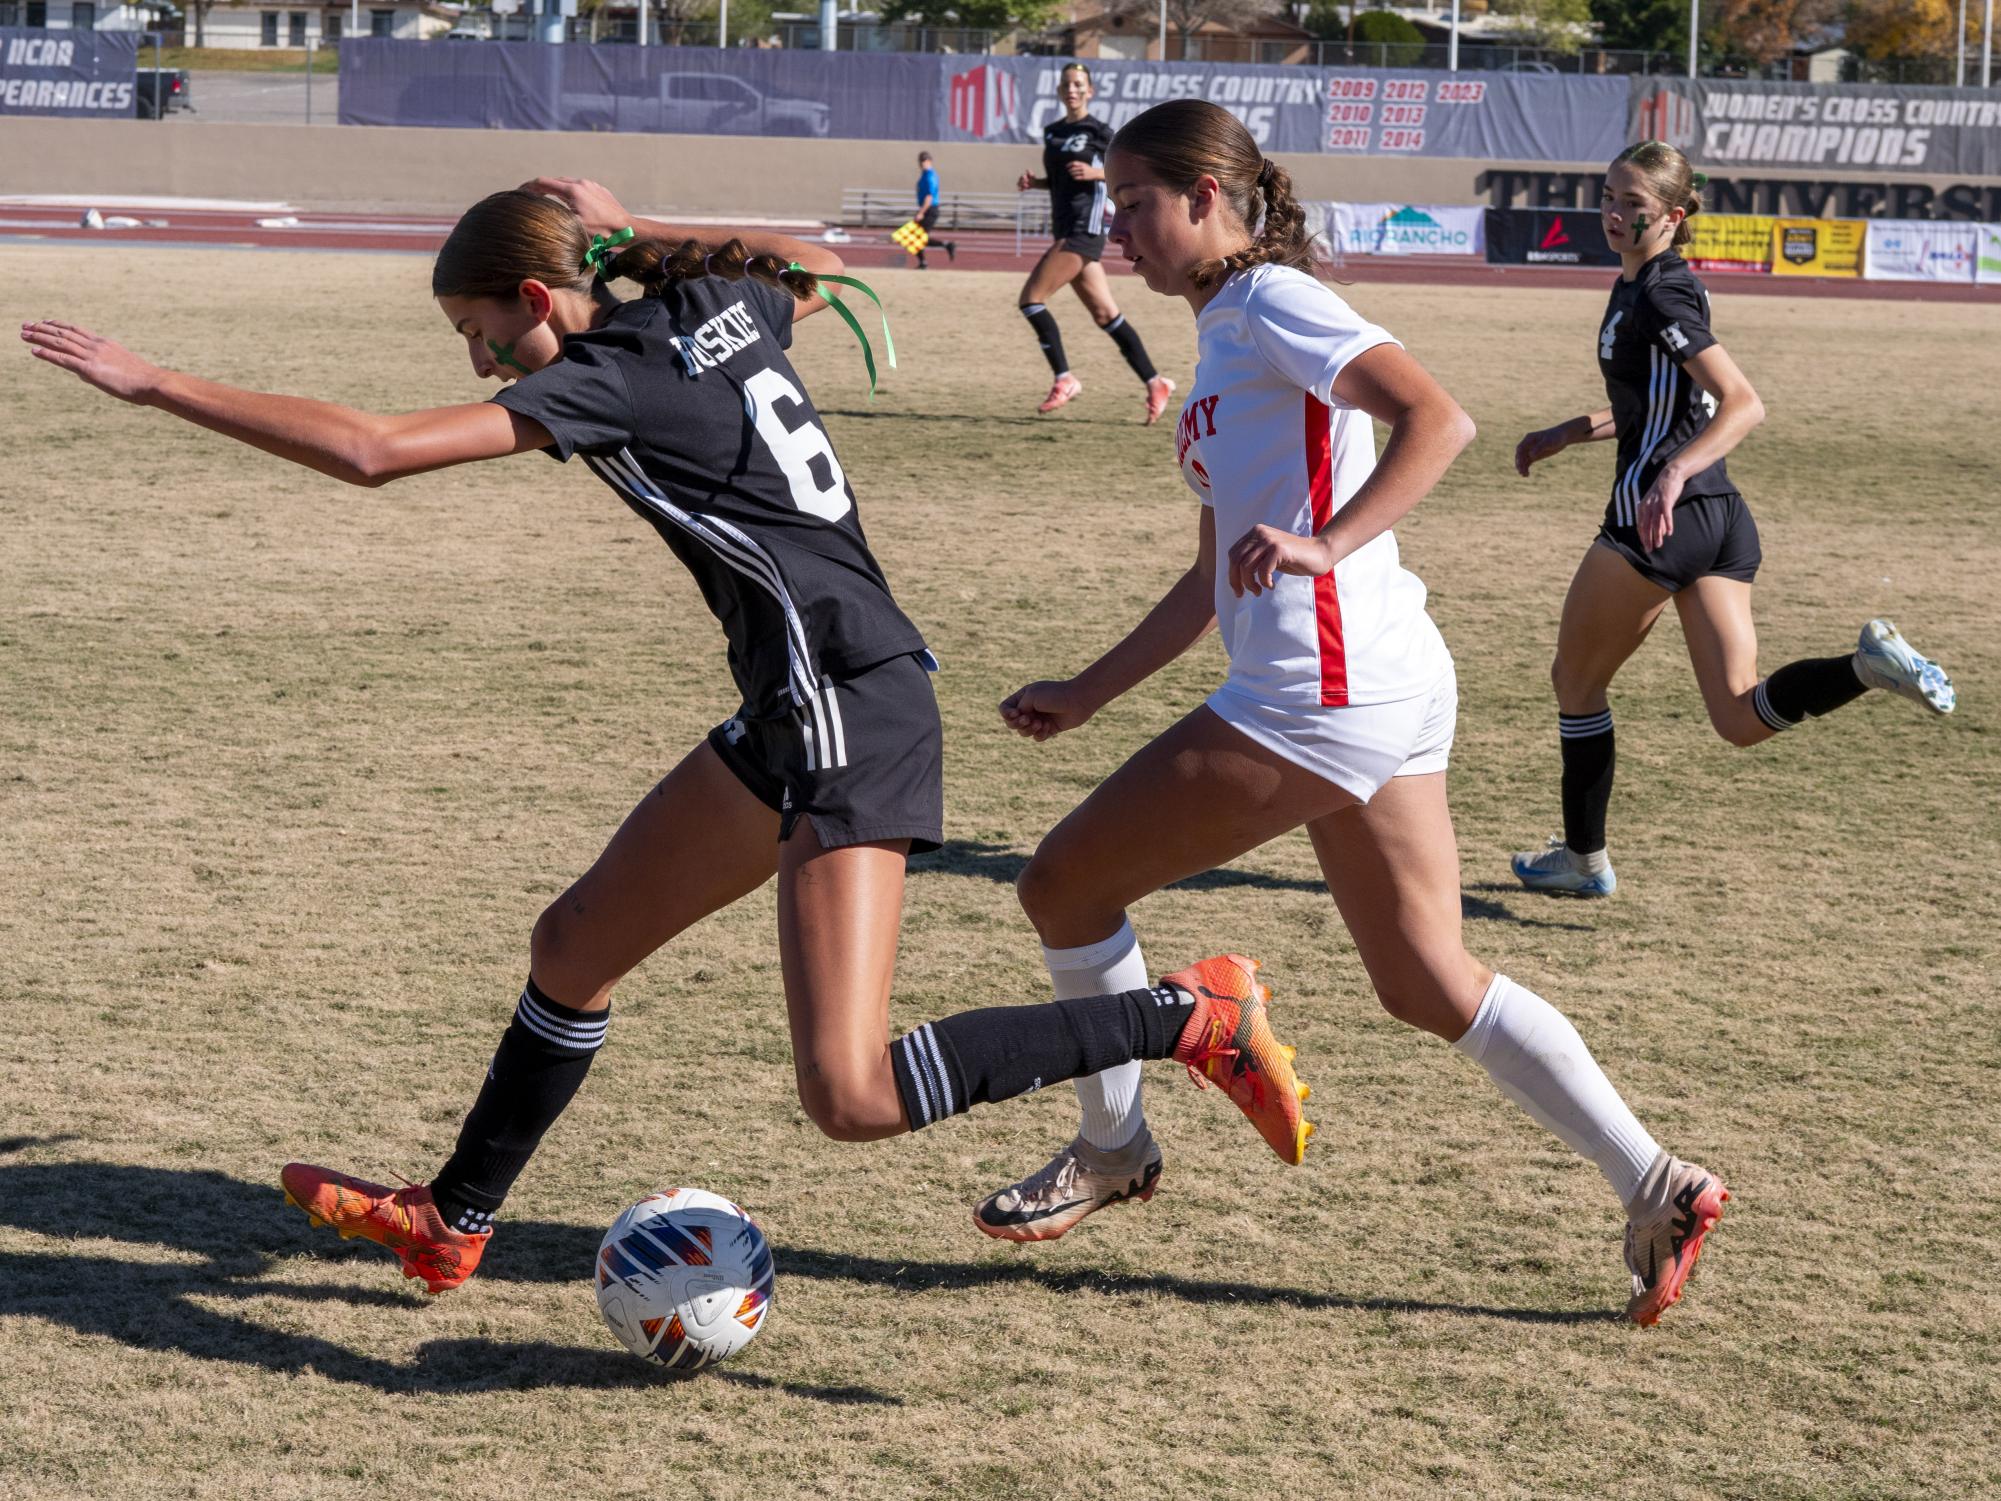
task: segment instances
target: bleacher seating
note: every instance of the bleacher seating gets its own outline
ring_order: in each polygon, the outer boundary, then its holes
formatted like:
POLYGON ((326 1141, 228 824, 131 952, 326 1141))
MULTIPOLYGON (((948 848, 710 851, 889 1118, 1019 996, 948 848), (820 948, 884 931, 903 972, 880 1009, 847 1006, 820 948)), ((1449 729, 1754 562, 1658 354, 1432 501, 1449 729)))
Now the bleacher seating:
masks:
MULTIPOLYGON (((1013 193, 945 192, 940 195, 940 214, 935 232, 946 234, 963 230, 999 230, 1046 236, 1050 229, 1050 210, 1047 192, 1013 193)), ((839 222, 844 226, 866 228, 898 226, 914 217, 916 200, 910 188, 849 188, 843 190, 839 222)))

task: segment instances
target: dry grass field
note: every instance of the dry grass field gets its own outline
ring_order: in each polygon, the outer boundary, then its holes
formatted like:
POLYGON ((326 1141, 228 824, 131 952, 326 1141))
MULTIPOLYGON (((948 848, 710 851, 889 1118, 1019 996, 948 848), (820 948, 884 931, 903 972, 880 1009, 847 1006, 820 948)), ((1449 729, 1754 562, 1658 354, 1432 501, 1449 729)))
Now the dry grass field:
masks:
MULTIPOLYGON (((1556 826, 1556 740, 1546 670, 1565 581, 1596 526, 1611 454, 1586 449, 1522 483, 1507 462, 1519 432, 1594 405, 1596 292, 1355 287, 1481 423, 1479 440, 1401 533, 1459 663, 1462 709, 1452 775, 1471 945, 1566 1009, 1657 1136, 1724 1174, 1736 1196, 1685 1302, 1654 1332, 1621 1325, 1620 1215, 1598 1176, 1508 1106, 1467 1060, 1381 1014, 1299 836, 1141 904, 1134 917, 1156 965, 1235 946, 1268 959, 1322 1129, 1304 1168, 1281 1168, 1225 1102, 1157 1069, 1150 1112, 1169 1153, 1162 1193, 1038 1250, 986 1242, 968 1206, 1070 1136, 1067 1088, 868 1148, 823 1141, 793 1100, 768 891, 686 935, 628 980, 592 1078, 523 1181, 479 1277, 431 1303, 375 1247, 340 1242, 279 1202, 276 1169, 293 1156, 422 1180, 441 1162, 522 982, 529 924, 658 776, 732 707, 716 627, 660 542, 585 471, 532 458, 356 491, 95 395, 16 350, 0 362, 9 449, 0 476, 0 1493, 8 1497, 834 1497, 1971 1497, 2001 1493, 2001 1315, 1993 1270, 2001 1208, 2001 773, 1994 307, 1733 297, 1723 285, 1716 323, 1772 412, 1733 465, 1764 527, 1759 617, 1767 664, 1840 650, 1879 612, 1953 669, 1962 708, 1944 722, 1882 696, 1746 753, 1710 733, 1671 614, 1619 684, 1618 897, 1570 905, 1515 891, 1504 860, 1556 826), (587 1274, 602 1226, 640 1192, 686 1181, 731 1195, 761 1217, 778 1253, 777 1313, 738 1362, 675 1384, 618 1350, 598 1321, 587 1274)), ((943 658, 950 845, 913 872, 896 1022, 1045 993, 1036 946, 1009 884, 1035 839, 1141 740, 1200 699, 1220 671, 1208 647, 1079 734, 1037 749, 1001 733, 994 702, 1027 678, 1074 669, 1133 620, 1190 555, 1196 511, 1115 352, 1071 301, 1057 307, 1087 395, 1053 420, 1033 416, 1046 374, 1002 276, 883 273, 904 362, 870 403, 850 336, 830 317, 805 326, 797 349, 899 596, 943 658)), ((0 248, 0 304, 23 317, 64 314, 205 375, 389 410, 470 399, 479 391, 413 257, 0 248)), ((1184 389, 1194 349, 1186 310, 1121 281, 1129 315, 1184 389)))

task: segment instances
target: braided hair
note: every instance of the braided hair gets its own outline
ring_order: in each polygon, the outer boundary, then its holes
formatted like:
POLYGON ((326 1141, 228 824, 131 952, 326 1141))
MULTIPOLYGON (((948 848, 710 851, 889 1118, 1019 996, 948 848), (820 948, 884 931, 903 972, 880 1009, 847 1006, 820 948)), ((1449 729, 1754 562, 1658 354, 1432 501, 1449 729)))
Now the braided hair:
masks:
POLYGON ((1264 156, 1245 125, 1227 110, 1205 100, 1176 99, 1152 107, 1132 119, 1115 134, 1110 149, 1145 163, 1172 192, 1188 193, 1204 175, 1216 179, 1225 202, 1253 239, 1243 250, 1193 267, 1189 277, 1199 288, 1218 284, 1238 272, 1269 263, 1312 272, 1313 262, 1303 209, 1295 197, 1289 172, 1264 156))
POLYGON ((801 300, 816 294, 817 282, 811 273, 793 270, 776 256, 751 256, 739 238, 713 248, 693 238, 674 246, 659 240, 633 240, 595 267, 586 259, 593 241, 581 219, 562 200, 515 188, 488 196, 467 210, 454 227, 433 264, 433 297, 512 298, 524 279, 588 295, 598 279, 632 278, 654 296, 675 282, 713 274, 733 281, 749 275, 781 287, 801 300))

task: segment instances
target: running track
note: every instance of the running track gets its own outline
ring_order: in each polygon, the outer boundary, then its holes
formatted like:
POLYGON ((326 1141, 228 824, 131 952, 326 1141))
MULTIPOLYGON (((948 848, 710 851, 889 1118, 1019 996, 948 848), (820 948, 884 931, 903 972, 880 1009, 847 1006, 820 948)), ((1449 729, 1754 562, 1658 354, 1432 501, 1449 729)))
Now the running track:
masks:
MULTIPOLYGON (((80 225, 81 209, 43 204, 0 204, 0 243, 82 242, 97 246, 140 244, 162 247, 318 251, 341 250, 431 255, 441 245, 451 221, 433 216, 319 213, 266 207, 257 210, 144 206, 126 208, 108 200, 94 205, 105 215, 143 220, 139 227, 92 230, 80 225)), ((1491 266, 1473 258, 1444 257, 1419 260, 1355 260, 1335 270, 1341 282, 1465 286, 1604 289, 1611 272, 1606 268, 1491 266)), ((1704 272, 1705 278, 1718 288, 1752 294, 2001 304, 2001 286, 1866 281, 1842 278, 1775 277, 1756 273, 1704 272)), ((954 235, 960 255, 948 263, 938 251, 929 256, 934 269, 1026 272, 1043 249, 1039 240, 1017 255, 1012 232, 970 231, 954 235)), ((834 247, 852 268, 906 267, 911 260, 888 240, 886 231, 856 231, 853 238, 834 247)), ((1124 275, 1124 262, 1109 257, 1106 269, 1124 275)), ((804 233, 806 226, 782 226, 804 233)))

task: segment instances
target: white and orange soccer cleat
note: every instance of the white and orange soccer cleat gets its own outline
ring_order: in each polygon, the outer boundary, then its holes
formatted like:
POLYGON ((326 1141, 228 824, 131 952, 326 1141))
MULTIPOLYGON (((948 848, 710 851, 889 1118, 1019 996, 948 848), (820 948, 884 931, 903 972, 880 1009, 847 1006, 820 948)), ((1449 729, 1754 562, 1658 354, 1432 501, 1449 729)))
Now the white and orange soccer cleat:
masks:
POLYGON ((456 1288, 475 1273, 491 1233, 464 1234, 446 1227, 427 1186, 407 1186, 395 1190, 323 1168, 291 1162, 280 1172, 286 1202, 304 1210, 314 1225, 333 1228, 343 1239, 364 1238, 388 1248, 402 1264, 405 1277, 422 1280, 433 1295, 456 1288))
POLYGON ((1266 1007, 1272 992, 1255 978, 1260 963, 1238 954, 1209 958, 1160 980, 1195 997, 1195 1008, 1175 1047, 1172 1057, 1186 1066, 1192 1080, 1206 1089, 1205 1079, 1220 1084, 1286 1164, 1299 1165, 1314 1127, 1303 1119, 1302 1106, 1311 1090, 1296 1078, 1292 1065, 1296 1049, 1280 1044, 1271 1031, 1266 1007))
POLYGON ((1663 1151, 1648 1171, 1635 1198, 1625 1233, 1624 1257, 1632 1278, 1633 1294, 1626 1311, 1627 1317, 1643 1327, 1657 1324, 1663 1312, 1678 1301, 1698 1259, 1707 1235, 1719 1222, 1730 1193, 1714 1175, 1663 1151))
POLYGON ((1105 1151, 1077 1137, 1038 1172, 989 1196, 974 1209, 975 1226, 991 1237, 1022 1242, 1055 1240, 1090 1214, 1113 1204, 1150 1201, 1157 1188, 1164 1156, 1144 1126, 1135 1141, 1119 1151, 1105 1151))
POLYGON ((1067 372, 1056 377, 1047 396, 1038 406, 1037 411, 1043 414, 1054 412, 1081 394, 1081 382, 1067 372))
POLYGON ((1167 377, 1157 376, 1146 382, 1146 413, 1143 425, 1153 426, 1166 411, 1177 384, 1167 377))

